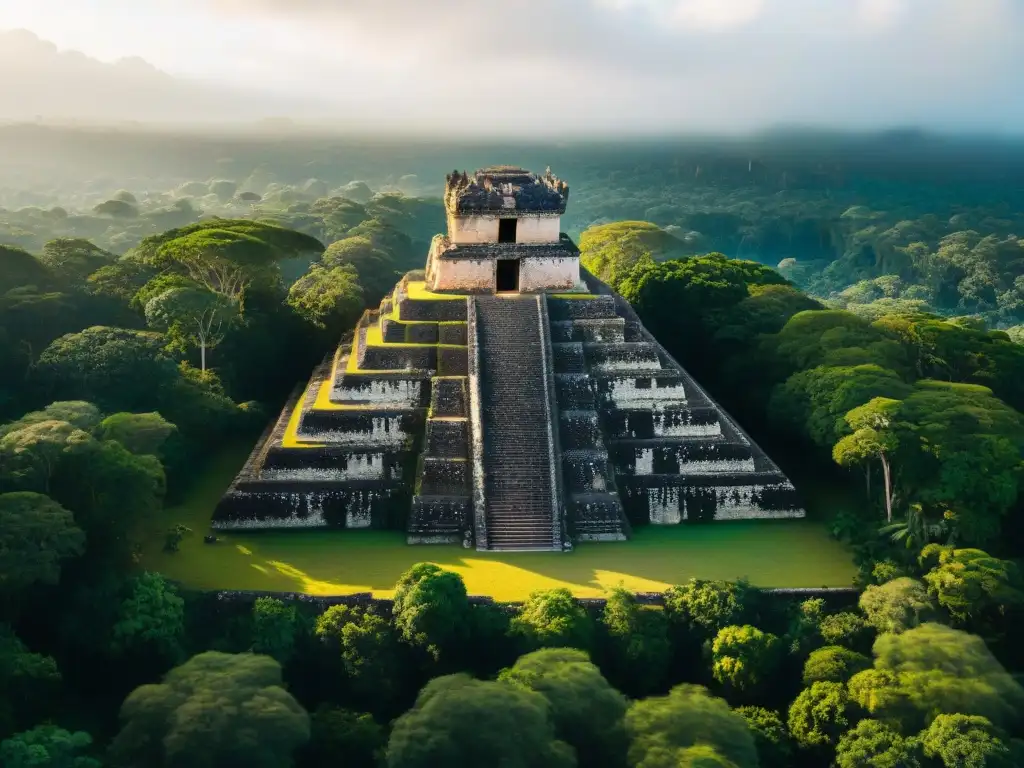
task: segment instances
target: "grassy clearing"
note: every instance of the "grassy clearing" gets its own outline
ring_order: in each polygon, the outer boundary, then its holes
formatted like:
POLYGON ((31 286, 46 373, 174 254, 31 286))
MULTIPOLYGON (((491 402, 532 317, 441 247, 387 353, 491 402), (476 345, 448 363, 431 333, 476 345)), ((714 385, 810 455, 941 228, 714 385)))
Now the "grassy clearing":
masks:
POLYGON ((406 546, 402 533, 370 531, 298 531, 219 534, 220 541, 212 546, 202 543, 215 504, 249 453, 251 444, 230 447, 210 461, 183 505, 166 510, 143 554, 143 567, 161 572, 191 588, 295 591, 323 595, 370 591, 388 597, 401 573, 416 562, 429 561, 462 574, 470 594, 488 594, 500 600, 521 600, 534 590, 565 585, 580 597, 600 596, 605 589, 620 584, 637 591, 656 591, 693 577, 732 579, 747 577, 756 585, 767 587, 849 586, 855 571, 847 550, 829 538, 823 525, 813 521, 766 521, 640 529, 631 542, 583 544, 570 556, 553 553, 481 553, 456 546, 406 546), (193 529, 176 554, 161 552, 163 529, 180 522, 193 529))

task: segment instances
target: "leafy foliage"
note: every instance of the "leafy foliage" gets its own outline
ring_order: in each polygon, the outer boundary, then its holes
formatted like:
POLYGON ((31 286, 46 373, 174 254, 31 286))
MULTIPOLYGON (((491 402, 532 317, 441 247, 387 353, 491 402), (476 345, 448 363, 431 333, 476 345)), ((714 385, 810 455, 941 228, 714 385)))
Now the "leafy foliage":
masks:
POLYGON ((7 768, 103 768, 100 761, 82 753, 87 752, 92 744, 92 736, 82 731, 72 733, 53 725, 42 725, 25 732, 19 733, 0 743, 0 763, 7 768))
POLYGON ((122 727, 111 745, 111 754, 116 764, 168 767, 185 763, 202 768, 232 765, 247 765, 259 768, 284 768, 290 765, 292 752, 307 741, 310 735, 310 717, 282 685, 280 666, 271 657, 255 654, 226 654, 212 651, 197 655, 168 672, 161 683, 143 685, 130 694, 121 708, 122 727))
POLYGON ((557 737, 574 748, 580 765, 593 766, 622 766, 625 759, 627 742, 624 724, 627 702, 625 697, 610 686, 583 651, 565 648, 552 648, 536 651, 520 657, 512 667, 502 671, 498 680, 540 693, 548 702, 557 737))
POLYGON ((86 537, 75 524, 72 514, 47 496, 31 492, 0 493, 0 592, 13 592, 37 582, 55 585, 59 580, 62 560, 82 554, 86 537))
POLYGON ((697 746, 709 746, 738 768, 754 768, 759 764, 754 738, 742 716, 732 711, 723 700, 713 697, 703 687, 685 684, 676 686, 665 696, 653 697, 637 701, 631 706, 626 716, 626 726, 631 738, 628 757, 631 766, 662 765, 660 760, 681 759, 681 751, 697 746))
POLYGON ((387 764, 389 768, 415 768, 447 764, 479 768, 499 764, 515 768, 571 767, 576 765, 572 748, 556 738, 554 726, 548 717, 546 700, 539 694, 507 683, 478 681, 463 674, 436 677, 422 689, 414 707, 395 721, 388 743, 387 764))
POLYGON ((904 738, 899 732, 876 720, 866 719, 860 721, 855 727, 842 736, 837 747, 836 768, 920 768, 919 748, 916 740, 904 738))
POLYGON ((466 636, 470 620, 466 589, 460 577, 455 572, 441 570, 438 566, 427 563, 418 563, 403 574, 396 586, 394 601, 394 611, 395 623, 404 641, 425 651, 435 660, 455 652, 466 636))
POLYGON ((591 647, 593 640, 593 626, 590 618, 584 609, 564 587, 531 594, 511 623, 510 632, 523 638, 529 648, 554 647, 579 648, 585 650, 591 647))
POLYGON ((718 632, 712 644, 712 671, 716 680, 738 691, 750 691, 766 684, 778 662, 782 647, 777 636, 762 631, 750 625, 725 627, 718 632))

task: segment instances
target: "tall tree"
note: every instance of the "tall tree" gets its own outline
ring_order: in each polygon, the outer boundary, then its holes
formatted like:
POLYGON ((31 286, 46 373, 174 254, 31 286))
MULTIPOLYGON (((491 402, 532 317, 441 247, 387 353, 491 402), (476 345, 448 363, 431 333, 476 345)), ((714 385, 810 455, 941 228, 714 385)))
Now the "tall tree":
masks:
POLYGON ((789 710, 788 725, 791 735, 802 747, 828 753, 836 746, 841 736, 852 724, 855 714, 855 710, 843 684, 834 682, 814 682, 811 686, 803 690, 794 701, 789 710))
POLYGON ((269 657, 257 654, 230 654, 208 651, 195 656, 166 674, 161 683, 144 685, 132 692, 121 707, 122 728, 111 744, 110 755, 116 766, 164 768, 187 765, 197 768, 222 768, 235 766, 253 768, 290 768, 293 753, 310 738, 310 717, 283 686, 280 665, 269 657))
POLYGON ((894 633, 903 632, 930 620, 934 617, 935 605, 923 583, 908 577, 901 577, 879 585, 869 585, 859 598, 859 606, 864 613, 868 623, 881 633, 894 633))
POLYGON ((146 322, 152 327, 167 331, 175 339, 180 339, 190 346, 197 346, 200 351, 201 370, 206 371, 207 351, 213 348, 225 338, 228 323, 238 316, 238 303, 231 298, 205 289, 180 287, 170 289, 151 298, 145 305, 146 322))
POLYGON ((835 445, 832 452, 834 460, 841 466, 860 464, 875 458, 880 462, 883 472, 883 489, 887 523, 892 523, 893 505, 893 483, 891 457, 899 446, 899 438, 896 429, 895 421, 898 417, 900 402, 890 398, 876 397, 864 405, 850 410, 845 416, 845 421, 854 432, 841 438, 835 445))
POLYGON ((641 695, 657 689, 664 679, 671 655, 667 623, 663 612, 639 604, 634 595, 620 587, 611 590, 601 616, 600 623, 604 630, 605 647, 602 668, 607 670, 612 681, 617 687, 629 693, 641 695))
POLYGON ((842 735, 837 747, 836 768, 920 768, 921 764, 919 747, 916 739, 907 739, 896 730, 877 720, 867 719, 860 721, 856 727, 842 735))
POLYGON ((948 611, 957 624, 981 631, 990 631, 1010 618, 1014 611, 1024 606, 1024 584, 1014 562, 993 557, 978 549, 959 549, 930 545, 921 552, 922 564, 935 559, 934 567, 923 577, 941 607, 948 611))
POLYGON ((177 590, 159 574, 146 572, 132 580, 129 594, 121 604, 112 632, 113 648, 118 653, 130 652, 137 655, 154 657, 159 660, 174 663, 180 660, 185 631, 184 622, 184 600, 177 594, 177 590))
POLYGON ((540 694, 507 683, 478 681, 462 674, 434 678, 421 691, 414 707, 395 721, 387 747, 387 768, 428 768, 441 765, 456 765, 468 768, 489 768, 498 764, 510 768, 573 768, 577 763, 571 747, 556 738, 554 725, 548 717, 548 704, 540 694))
POLYGON ((467 636, 470 624, 470 610, 464 583, 459 575, 429 563, 420 563, 413 566, 401 576, 396 586, 394 600, 394 620, 403 640, 413 646, 425 650, 436 662, 444 656, 451 660, 467 636))
POLYGON ((402 660, 399 650, 397 633, 391 622, 374 611, 367 608, 335 604, 317 618, 314 631, 317 638, 329 648, 340 655, 346 674, 352 682, 354 692, 372 711, 391 714, 404 679, 402 660))
POLYGON ((555 726, 556 736, 574 748, 580 766, 619 768, 625 764, 627 742, 624 721, 628 701, 623 695, 611 687, 583 651, 565 648, 548 648, 524 655, 512 667, 500 672, 499 680, 534 691, 544 696, 550 706, 550 716, 555 726))
POLYGON ((264 596, 256 599, 252 608, 252 651, 268 655, 285 665, 291 658, 295 651, 298 629, 298 617, 296 607, 276 598, 264 596))
POLYGON ((568 647, 588 650, 593 644, 593 623, 585 610, 565 587, 531 593, 510 624, 510 633, 523 639, 530 650, 542 647, 568 647))
POLYGON ((38 259, 56 274, 69 279, 82 280, 100 268, 111 265, 117 258, 114 254, 96 246, 88 240, 81 238, 69 238, 65 237, 52 240, 44 245, 38 259))
POLYGON ((702 745, 710 747, 738 768, 757 768, 758 759, 755 742, 743 716, 732 711, 724 700, 711 696, 704 687, 685 684, 674 687, 666 696, 651 697, 634 702, 627 713, 626 726, 631 739, 628 755, 628 764, 638 768, 648 765, 672 765, 671 759, 681 760, 683 750, 702 745))
POLYGON ((1017 764, 1000 731, 985 717, 960 714, 943 714, 938 716, 921 735, 921 741, 925 755, 938 761, 946 768, 960 768, 968 766, 983 768, 1008 768, 1017 764))
POLYGON ((778 637, 770 633, 766 633, 750 625, 725 627, 718 632, 711 645, 713 675, 718 682, 738 692, 749 694, 765 685, 774 673, 781 657, 782 645, 778 637))
POLYGON ((35 583, 56 584, 59 580, 62 561, 83 553, 85 545, 85 535, 75 524, 73 514, 45 495, 30 492, 0 493, 0 593, 13 592, 35 583))

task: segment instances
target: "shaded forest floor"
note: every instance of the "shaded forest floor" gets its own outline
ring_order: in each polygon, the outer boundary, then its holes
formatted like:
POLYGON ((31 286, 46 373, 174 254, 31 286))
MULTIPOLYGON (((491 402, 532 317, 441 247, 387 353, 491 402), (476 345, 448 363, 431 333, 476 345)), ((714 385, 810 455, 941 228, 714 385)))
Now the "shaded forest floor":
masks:
MULTIPOLYGON (((522 600, 532 591, 564 586, 580 597, 601 597, 603 590, 620 584, 633 591, 659 591, 692 578, 727 579, 747 578, 760 587, 849 587, 856 570, 844 545, 830 538, 825 525, 818 520, 727 522, 699 526, 645 527, 636 531, 632 541, 621 543, 584 543, 568 556, 555 553, 482 553, 455 545, 407 546, 402 533, 387 531, 303 531, 219 533, 216 545, 202 543, 215 505, 248 455, 250 444, 240 444, 224 450, 210 460, 181 505, 168 508, 143 553, 143 567, 160 572, 190 588, 260 590, 329 595, 371 591, 379 597, 388 597, 400 575, 416 562, 429 561, 461 574, 470 594, 489 595, 500 601, 522 600), (162 552, 162 531, 179 522, 192 528, 176 554, 162 552)), ((834 504, 828 493, 811 493, 804 487, 813 516, 820 516, 822 504, 834 504)))

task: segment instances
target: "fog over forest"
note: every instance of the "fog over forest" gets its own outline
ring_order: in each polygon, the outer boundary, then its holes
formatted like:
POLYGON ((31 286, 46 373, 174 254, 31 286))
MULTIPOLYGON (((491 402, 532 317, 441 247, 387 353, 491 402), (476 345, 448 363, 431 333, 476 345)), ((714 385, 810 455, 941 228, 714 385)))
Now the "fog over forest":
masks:
POLYGON ((1024 5, 1014 0, 862 0, 829 4, 804 0, 558 0, 546 3, 497 4, 450 0, 432 3, 392 0, 355 4, 325 2, 154 0, 136 8, 108 0, 70 8, 57 0, 26 4, 0 0, 0 120, 248 124, 274 117, 342 132, 439 133, 450 135, 739 133, 787 123, 858 130, 908 124, 941 131, 1019 133, 1024 127, 1024 99, 1013 98, 1024 63, 1018 32, 1024 27, 1024 5))

